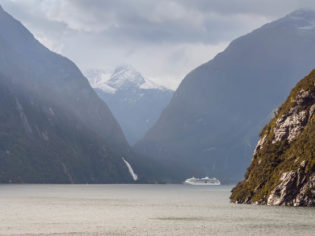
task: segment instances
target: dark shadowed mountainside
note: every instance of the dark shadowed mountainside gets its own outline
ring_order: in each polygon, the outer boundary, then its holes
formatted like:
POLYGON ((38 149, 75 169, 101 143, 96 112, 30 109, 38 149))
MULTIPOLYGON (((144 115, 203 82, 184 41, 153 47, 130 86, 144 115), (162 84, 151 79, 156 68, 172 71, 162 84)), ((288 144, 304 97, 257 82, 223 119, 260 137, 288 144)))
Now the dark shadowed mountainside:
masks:
POLYGON ((166 165, 169 170, 164 172, 160 171, 160 177, 171 182, 179 182, 193 175, 201 177, 206 175, 218 177, 223 183, 232 183, 240 180, 250 162, 252 152, 258 139, 258 131, 271 119, 273 109, 276 109, 285 98, 292 87, 296 84, 297 80, 307 73, 314 67, 315 59, 315 12, 306 10, 300 10, 292 13, 279 20, 269 23, 250 33, 233 41, 224 52, 220 53, 212 60, 195 69, 186 76, 175 93, 168 107, 164 110, 156 124, 148 131, 143 139, 136 144, 136 149, 146 155, 152 157, 148 161, 154 160, 166 165))
POLYGON ((25 27, 8 14, 0 7, 0 110, 0 182, 57 183, 106 183, 129 182, 133 181, 127 167, 122 158, 129 160, 133 155, 119 125, 104 102, 98 97, 78 68, 68 59, 52 52, 39 43, 25 27))

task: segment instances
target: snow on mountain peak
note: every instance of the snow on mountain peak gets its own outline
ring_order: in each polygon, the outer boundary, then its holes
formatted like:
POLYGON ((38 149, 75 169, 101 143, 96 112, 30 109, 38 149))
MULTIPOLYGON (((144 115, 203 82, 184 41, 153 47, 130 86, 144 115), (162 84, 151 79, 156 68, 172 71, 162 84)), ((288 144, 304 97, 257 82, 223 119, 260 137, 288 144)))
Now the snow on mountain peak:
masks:
POLYGON ((108 85, 112 87, 117 89, 120 88, 139 87, 146 82, 142 75, 131 66, 129 65, 123 65, 118 67, 117 67, 114 72, 111 76, 110 80, 108 81, 108 85))
POLYGON ((116 92, 116 89, 108 85, 107 82, 110 78, 112 73, 111 72, 111 71, 96 69, 92 69, 87 71, 86 70, 85 74, 90 83, 91 87, 93 88, 97 88, 102 90, 105 92, 113 94, 116 92))
POLYGON ((85 74, 93 88, 97 88, 102 90, 108 93, 115 93, 117 90, 134 88, 143 89, 152 89, 165 90, 166 88, 153 82, 153 81, 146 79, 134 68, 130 65, 124 65, 117 67, 114 71, 110 71, 95 69, 86 71, 85 74))

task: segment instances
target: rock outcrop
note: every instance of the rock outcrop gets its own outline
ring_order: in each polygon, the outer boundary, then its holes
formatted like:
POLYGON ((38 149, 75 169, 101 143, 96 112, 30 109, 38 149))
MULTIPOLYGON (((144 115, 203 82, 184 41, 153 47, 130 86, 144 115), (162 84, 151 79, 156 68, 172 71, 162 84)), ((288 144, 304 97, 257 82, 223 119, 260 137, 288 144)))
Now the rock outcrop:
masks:
POLYGON ((313 173, 309 176, 305 175, 300 169, 296 171, 291 171, 283 173, 280 179, 280 183, 276 187, 276 188, 272 190, 267 200, 267 205, 277 205, 298 206, 315 206, 315 197, 314 199, 315 191, 315 173, 313 173))
POLYGON ((302 90, 298 95, 296 99, 296 106, 292 107, 289 112, 276 121, 276 125, 274 131, 275 137, 272 142, 274 144, 285 139, 290 143, 295 140, 298 135, 302 132, 310 116, 307 116, 307 110, 301 110, 301 107, 306 105, 309 103, 314 103, 315 97, 310 91, 306 91, 302 90))
POLYGON ((310 75, 301 80, 291 92, 290 95, 276 113, 274 118, 265 127, 260 134, 261 138, 258 143, 254 152, 252 162, 245 175, 245 180, 241 182, 232 190, 231 201, 236 203, 259 204, 284 206, 315 206, 315 118, 314 114, 315 108, 315 70, 313 70, 310 75))

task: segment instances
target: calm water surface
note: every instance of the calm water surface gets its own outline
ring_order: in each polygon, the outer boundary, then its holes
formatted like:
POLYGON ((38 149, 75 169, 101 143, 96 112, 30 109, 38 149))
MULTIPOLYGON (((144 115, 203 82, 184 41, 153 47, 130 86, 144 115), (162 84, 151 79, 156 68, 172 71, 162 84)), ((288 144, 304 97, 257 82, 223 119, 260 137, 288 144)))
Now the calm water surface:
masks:
POLYGON ((178 235, 182 236, 205 235, 315 235, 315 209, 309 208, 296 208, 241 205, 230 204, 228 199, 232 186, 206 186, 168 185, 0 185, 0 235, 55 235, 140 235, 178 235))

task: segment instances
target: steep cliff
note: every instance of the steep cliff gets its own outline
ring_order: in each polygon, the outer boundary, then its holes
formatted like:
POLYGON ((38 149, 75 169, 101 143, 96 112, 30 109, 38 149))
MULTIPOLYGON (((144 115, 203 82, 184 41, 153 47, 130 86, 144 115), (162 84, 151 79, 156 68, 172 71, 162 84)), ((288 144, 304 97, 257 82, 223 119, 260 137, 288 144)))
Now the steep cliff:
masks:
POLYGON ((308 76, 301 80, 291 92, 287 99, 275 113, 275 117, 264 128, 261 132, 259 141, 254 152, 252 161, 245 175, 245 180, 242 181, 232 190, 231 201, 237 203, 249 203, 273 205, 302 206, 315 206, 315 102, 315 69, 308 76))

